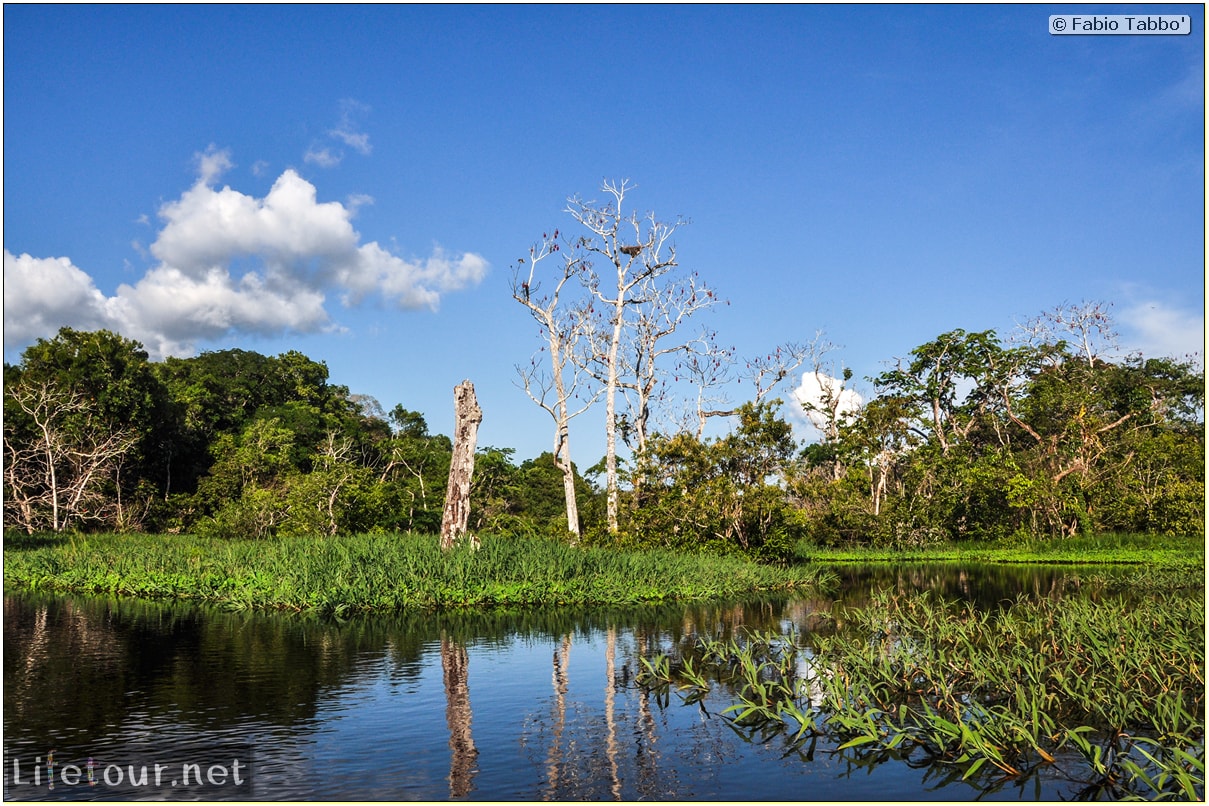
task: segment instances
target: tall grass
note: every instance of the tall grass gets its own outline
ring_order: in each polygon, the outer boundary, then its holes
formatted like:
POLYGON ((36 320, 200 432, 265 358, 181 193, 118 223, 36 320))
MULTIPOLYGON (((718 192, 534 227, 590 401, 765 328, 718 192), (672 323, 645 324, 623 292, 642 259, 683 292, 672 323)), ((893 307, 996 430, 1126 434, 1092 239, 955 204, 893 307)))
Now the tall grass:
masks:
POLYGON ((1202 537, 1120 533, 1105 533, 1065 538, 1015 538, 996 541, 951 542, 927 547, 904 549, 888 549, 865 547, 841 548, 821 548, 804 541, 795 548, 795 557, 802 562, 869 562, 948 561, 1006 563, 1133 564, 1185 568, 1204 568, 1206 543, 1202 537))
POLYGON ((464 544, 442 553, 435 536, 407 534, 378 534, 331 538, 284 538, 262 542, 188 536, 97 535, 39 539, 6 539, 4 577, 5 586, 203 600, 234 608, 281 609, 340 615, 414 607, 438 609, 503 605, 622 604, 729 597, 752 592, 809 588, 820 581, 820 573, 810 568, 779 569, 733 558, 682 555, 666 551, 625 552, 600 548, 575 548, 561 542, 486 536, 477 551, 464 544))

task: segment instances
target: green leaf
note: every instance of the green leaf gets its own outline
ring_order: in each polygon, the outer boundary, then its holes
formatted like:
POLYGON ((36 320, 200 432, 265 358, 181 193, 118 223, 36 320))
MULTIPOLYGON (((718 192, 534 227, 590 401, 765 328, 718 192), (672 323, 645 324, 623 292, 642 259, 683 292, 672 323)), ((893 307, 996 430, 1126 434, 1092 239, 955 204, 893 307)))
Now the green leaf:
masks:
POLYGON ((849 741, 839 746, 836 750, 842 750, 866 744, 877 741, 879 737, 867 735, 863 735, 849 741))

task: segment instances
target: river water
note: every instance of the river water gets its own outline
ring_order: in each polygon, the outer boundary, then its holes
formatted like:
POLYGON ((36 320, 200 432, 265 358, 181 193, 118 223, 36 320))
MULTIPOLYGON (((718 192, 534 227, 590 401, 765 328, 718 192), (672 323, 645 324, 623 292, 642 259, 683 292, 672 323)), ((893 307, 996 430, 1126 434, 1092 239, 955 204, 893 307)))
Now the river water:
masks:
POLYGON ((1055 567, 1014 569, 943 566, 914 566, 845 573, 841 586, 815 597, 628 609, 502 611, 474 614, 414 614, 327 622, 292 614, 230 612, 187 604, 9 592, 4 599, 4 785, 6 799, 547 800, 818 800, 1057 799, 1075 795, 1073 784, 1042 775, 992 788, 936 766, 919 768, 819 741, 792 750, 783 735, 765 736, 737 728, 720 713, 733 701, 719 690, 698 704, 685 704, 675 692, 662 698, 635 685, 641 658, 704 634, 726 637, 741 628, 810 631, 833 628, 828 615, 837 600, 856 606, 875 589, 930 588, 992 606, 1020 595, 1072 595, 1072 572, 1055 567))

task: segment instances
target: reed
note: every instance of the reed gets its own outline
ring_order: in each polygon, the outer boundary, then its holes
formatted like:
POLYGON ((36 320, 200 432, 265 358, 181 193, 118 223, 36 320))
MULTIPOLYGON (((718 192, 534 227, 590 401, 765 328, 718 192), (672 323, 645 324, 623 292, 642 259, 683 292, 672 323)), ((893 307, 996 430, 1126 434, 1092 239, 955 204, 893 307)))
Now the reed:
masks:
POLYGON ((442 553, 435 536, 408 534, 374 534, 332 538, 285 538, 267 541, 156 535, 98 535, 6 540, 4 574, 5 586, 207 601, 235 609, 272 609, 302 611, 341 616, 406 608, 444 609, 502 606, 628 604, 732 597, 759 591, 809 589, 827 578, 814 568, 776 568, 734 558, 676 554, 668 551, 619 551, 601 548, 578 548, 556 541, 484 536, 478 551, 466 545, 442 553))

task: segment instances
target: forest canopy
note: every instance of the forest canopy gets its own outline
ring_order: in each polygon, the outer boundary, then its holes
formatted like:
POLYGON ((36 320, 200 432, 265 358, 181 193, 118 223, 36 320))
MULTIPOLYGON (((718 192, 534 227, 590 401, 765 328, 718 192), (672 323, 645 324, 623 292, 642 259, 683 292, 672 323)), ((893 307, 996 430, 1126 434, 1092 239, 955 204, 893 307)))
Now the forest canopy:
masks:
MULTIPOLYGON (((993 331, 949 331, 914 349, 893 368, 870 380, 877 393, 856 407, 844 395, 852 373, 822 384, 820 399, 806 408, 820 435, 810 444, 799 444, 776 399, 764 395, 725 412, 728 432, 712 438, 693 427, 651 429, 620 461, 618 529, 607 528, 606 491, 573 469, 579 531, 586 542, 740 553, 780 561, 798 544, 912 546, 941 541, 1060 536, 1106 531, 1204 535, 1204 375, 1192 360, 1101 355, 1093 340, 1063 337, 1052 318, 1028 340, 1007 344, 993 331)), ((28 531, 183 532, 242 538, 438 529, 452 447, 447 436, 429 433, 424 414, 398 404, 386 411, 376 400, 329 382, 327 366, 294 351, 271 357, 236 348, 152 363, 141 344, 110 332, 64 329, 36 343, 4 371, 4 514, 6 528, 28 531)), ((525 537, 567 537, 564 473, 552 452, 517 462, 510 448, 483 447, 476 462, 470 528, 525 537)))

